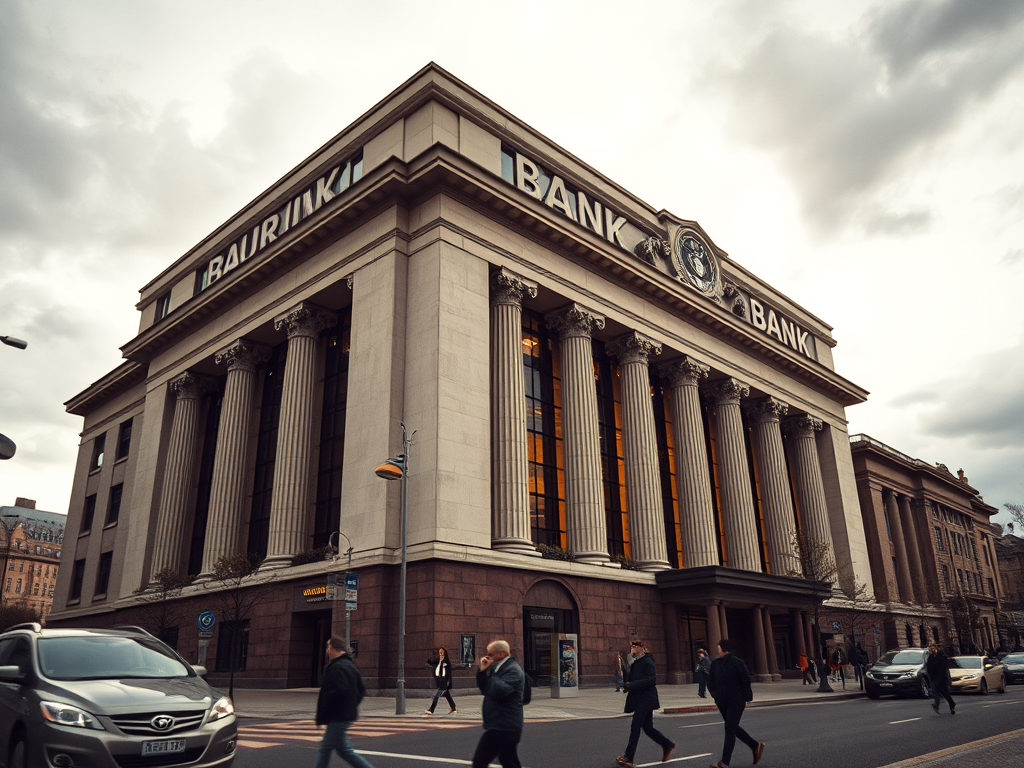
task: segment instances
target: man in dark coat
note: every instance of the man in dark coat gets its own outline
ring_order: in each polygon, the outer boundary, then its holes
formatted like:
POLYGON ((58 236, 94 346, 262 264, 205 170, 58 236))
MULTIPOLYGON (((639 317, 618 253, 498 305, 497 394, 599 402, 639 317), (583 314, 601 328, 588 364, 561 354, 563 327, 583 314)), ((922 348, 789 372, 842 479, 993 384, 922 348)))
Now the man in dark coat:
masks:
POLYGON ((765 746, 751 737, 739 724, 747 702, 753 699, 750 674, 744 661, 733 654, 734 644, 731 640, 724 638, 718 644, 719 657, 712 662, 709 681, 709 689, 724 720, 725 735, 721 761, 710 768, 728 768, 737 737, 752 750, 754 765, 759 762, 765 746))
POLYGON ((698 654, 697 667, 695 673, 696 682, 698 683, 698 696, 701 698, 707 698, 706 689, 711 661, 704 648, 698 648, 698 654))
POLYGON ((332 752, 336 751, 342 759, 355 768, 374 768, 370 763, 354 751, 348 737, 348 730, 358 718, 357 706, 365 695, 365 688, 358 670, 346 651, 344 638, 332 635, 327 644, 326 655, 328 660, 317 702, 316 721, 317 726, 327 726, 319 747, 314 768, 326 768, 330 761, 332 752))
POLYGON ((928 645, 929 654, 925 662, 925 668, 929 681, 933 710, 938 714, 940 706, 940 697, 946 698, 951 714, 955 714, 955 703, 950 694, 951 677, 949 671, 948 659, 934 642, 928 645))
POLYGON ((473 759, 473 768, 486 768, 496 756, 502 768, 522 768, 517 753, 517 745, 521 738, 524 723, 523 712, 524 672, 511 655, 509 643, 498 639, 487 646, 487 654, 480 659, 480 668, 477 674, 477 684, 484 697, 482 707, 484 733, 477 746, 473 759))
POLYGON ((640 640, 634 639, 631 643, 631 655, 633 659, 624 688, 627 693, 624 711, 633 714, 629 740, 624 754, 616 759, 617 763, 625 768, 634 768, 633 761, 638 744, 641 730, 663 749, 662 763, 667 761, 677 745, 653 727, 653 713, 660 705, 656 684, 656 668, 652 658, 640 640))

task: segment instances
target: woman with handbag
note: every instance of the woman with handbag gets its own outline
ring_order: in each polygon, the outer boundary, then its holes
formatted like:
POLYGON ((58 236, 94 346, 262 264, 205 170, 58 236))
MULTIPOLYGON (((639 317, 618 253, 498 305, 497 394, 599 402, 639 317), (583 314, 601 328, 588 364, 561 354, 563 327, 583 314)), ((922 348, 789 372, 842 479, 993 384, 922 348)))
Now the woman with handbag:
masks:
POLYGON ((457 707, 451 694, 452 678, 452 666, 445 647, 438 647, 438 660, 435 665, 431 660, 430 664, 434 667, 434 678, 436 689, 430 708, 423 713, 423 717, 432 716, 439 699, 443 695, 447 700, 450 706, 450 714, 456 713, 457 707))

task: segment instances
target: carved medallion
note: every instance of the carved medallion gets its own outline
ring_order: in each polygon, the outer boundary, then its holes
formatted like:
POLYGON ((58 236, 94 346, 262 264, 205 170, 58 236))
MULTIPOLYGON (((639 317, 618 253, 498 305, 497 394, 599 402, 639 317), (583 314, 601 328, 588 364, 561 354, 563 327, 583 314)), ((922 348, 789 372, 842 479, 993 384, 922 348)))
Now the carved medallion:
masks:
POLYGON ((677 276, 680 280, 689 284, 705 295, 714 297, 719 287, 719 269, 717 260, 711 250, 693 229, 682 228, 676 233, 672 248, 672 263, 677 276))

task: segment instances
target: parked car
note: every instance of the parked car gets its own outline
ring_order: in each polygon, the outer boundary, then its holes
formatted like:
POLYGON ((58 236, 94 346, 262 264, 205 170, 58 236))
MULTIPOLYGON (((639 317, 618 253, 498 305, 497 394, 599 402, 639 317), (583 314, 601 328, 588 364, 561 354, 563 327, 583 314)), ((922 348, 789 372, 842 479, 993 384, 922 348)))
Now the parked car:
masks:
POLYGON ((34 623, 18 625, 0 635, 0 763, 6 768, 20 768, 88 766, 92 768, 116 768, 185 765, 197 768, 227 768, 233 761, 236 743, 236 719, 232 702, 201 679, 206 669, 191 666, 168 646, 142 629, 129 627, 114 629, 50 629, 34 623))
POLYGON ((924 698, 929 695, 929 681, 923 665, 928 652, 925 648, 911 648, 900 650, 889 651, 865 672, 865 692, 869 699, 876 699, 885 694, 912 695, 924 698))
POLYGON ((1006 693, 1005 678, 1002 665, 996 658, 980 656, 956 656, 949 659, 951 682, 951 693, 963 693, 972 692, 984 695, 991 690, 996 690, 1000 693, 1006 693))
POLYGON ((1005 655, 1001 660, 1004 668, 1005 681, 1009 684, 1024 684, 1024 653, 1020 652, 1016 652, 1005 655))

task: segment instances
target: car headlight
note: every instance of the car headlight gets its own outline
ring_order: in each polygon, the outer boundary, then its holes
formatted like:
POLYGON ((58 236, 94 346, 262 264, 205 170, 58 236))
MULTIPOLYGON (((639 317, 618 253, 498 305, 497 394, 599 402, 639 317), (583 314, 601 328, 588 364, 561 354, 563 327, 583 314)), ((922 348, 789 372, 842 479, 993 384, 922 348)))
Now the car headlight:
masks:
POLYGON ((212 722, 234 714, 234 709, 232 701, 230 697, 224 696, 217 701, 211 708, 209 713, 208 722, 212 722))
POLYGON ((865 676, 871 679, 875 679, 875 674, 872 672, 867 672, 865 676))
POLYGON ((96 718, 83 710, 78 708, 58 703, 42 701, 40 706, 43 717, 48 721, 60 725, 74 727, 88 728, 96 730, 105 730, 96 718))
POLYGON ((910 678, 916 676, 916 672, 905 672, 900 675, 900 679, 905 679, 910 678))
POLYGON ((975 673, 973 674, 966 675, 961 678, 963 680, 969 680, 976 679, 979 675, 975 673))

